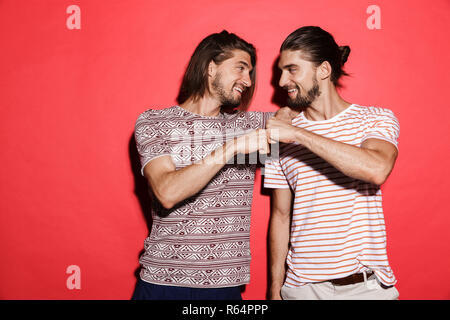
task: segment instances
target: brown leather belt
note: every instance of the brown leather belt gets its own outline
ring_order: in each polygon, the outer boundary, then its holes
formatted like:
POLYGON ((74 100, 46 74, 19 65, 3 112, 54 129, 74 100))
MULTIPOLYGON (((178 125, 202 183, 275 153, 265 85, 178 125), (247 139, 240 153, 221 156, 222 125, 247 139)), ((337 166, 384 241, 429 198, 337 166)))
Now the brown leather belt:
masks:
MULTIPOLYGON (((364 277, 363 273, 358 273, 342 278, 341 278, 329 280, 328 281, 335 285, 339 286, 355 284, 357 283, 364 282, 364 277)), ((370 273, 366 273, 367 277, 367 278, 373 274, 371 271, 370 273)))

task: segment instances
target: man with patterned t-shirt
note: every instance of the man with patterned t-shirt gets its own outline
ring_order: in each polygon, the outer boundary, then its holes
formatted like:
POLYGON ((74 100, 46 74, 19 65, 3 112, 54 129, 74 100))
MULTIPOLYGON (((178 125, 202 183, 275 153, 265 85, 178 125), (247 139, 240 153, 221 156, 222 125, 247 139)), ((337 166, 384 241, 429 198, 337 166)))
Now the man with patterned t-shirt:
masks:
POLYGON ((274 113, 252 112, 230 112, 240 105, 246 107, 254 92, 256 55, 254 47, 235 35, 224 31, 208 36, 198 46, 192 56, 183 79, 178 100, 181 105, 159 110, 148 110, 141 114, 137 120, 135 130, 136 143, 142 166, 142 174, 146 177, 155 199, 152 211, 153 222, 151 231, 144 244, 145 252, 140 258, 142 270, 132 299, 241 299, 240 286, 249 282, 250 274, 250 246, 249 242, 250 216, 256 161, 252 157, 258 150, 260 154, 268 153, 268 143, 265 128, 266 121, 274 113))
POLYGON ((399 124, 391 110, 381 108, 361 106, 344 101, 337 92, 339 78, 346 74, 342 69, 350 51, 348 46, 338 47, 332 35, 318 27, 303 27, 290 34, 281 46, 279 66, 282 72, 279 83, 288 93, 288 106, 302 110, 292 121, 269 119, 266 127, 272 141, 281 141, 280 158, 266 161, 264 187, 273 188, 273 204, 269 230, 271 286, 270 299, 397 299, 399 295, 394 285, 396 280, 389 264, 386 251, 386 236, 380 187, 390 174, 398 154, 397 141, 399 134, 399 124))

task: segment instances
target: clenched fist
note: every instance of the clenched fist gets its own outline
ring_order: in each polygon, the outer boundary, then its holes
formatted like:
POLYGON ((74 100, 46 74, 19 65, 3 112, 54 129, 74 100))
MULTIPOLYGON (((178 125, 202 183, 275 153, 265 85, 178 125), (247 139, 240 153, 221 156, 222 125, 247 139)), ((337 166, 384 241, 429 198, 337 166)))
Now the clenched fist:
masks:
POLYGON ((292 125, 290 119, 289 121, 277 119, 279 118, 271 117, 267 122, 266 126, 268 139, 270 143, 277 142, 277 141, 285 143, 291 143, 295 141, 296 137, 296 132, 297 128, 292 125))
POLYGON ((238 153, 247 154, 252 153, 258 151, 262 154, 269 154, 269 145, 266 130, 262 129, 258 129, 235 139, 236 149, 238 153))

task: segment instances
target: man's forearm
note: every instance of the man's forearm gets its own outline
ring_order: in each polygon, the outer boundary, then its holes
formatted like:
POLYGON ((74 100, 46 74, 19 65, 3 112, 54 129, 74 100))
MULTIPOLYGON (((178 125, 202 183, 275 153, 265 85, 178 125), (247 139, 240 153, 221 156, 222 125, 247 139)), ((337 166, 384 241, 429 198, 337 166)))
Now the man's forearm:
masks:
POLYGON ((250 132, 246 134, 229 140, 223 145, 201 160, 184 168, 177 170, 173 162, 167 159, 155 160, 144 172, 154 193, 161 203, 166 209, 170 209, 178 203, 194 195, 203 189, 224 166, 237 154, 247 154, 258 151, 263 154, 268 154, 269 147, 265 130, 259 129, 250 132))
POLYGON ((283 285, 285 278, 286 268, 285 270, 286 258, 288 253, 290 230, 290 215, 281 215, 274 211, 271 216, 270 221, 269 238, 270 260, 270 296, 271 299, 275 299, 279 298, 281 288, 283 285))
POLYGON ((218 148, 210 154, 198 162, 185 167, 184 168, 167 173, 162 184, 158 187, 164 190, 167 199, 163 205, 167 208, 173 207, 176 204, 194 195, 204 188, 219 171, 223 168, 226 163, 237 154, 235 140, 231 139, 222 146, 218 148))
POLYGON ((382 184, 389 173, 390 169, 386 167, 386 161, 378 151, 354 146, 327 138, 316 134, 301 128, 295 128, 295 132, 296 142, 304 146, 317 155, 332 165, 341 172, 350 177, 370 182, 376 184, 382 184))

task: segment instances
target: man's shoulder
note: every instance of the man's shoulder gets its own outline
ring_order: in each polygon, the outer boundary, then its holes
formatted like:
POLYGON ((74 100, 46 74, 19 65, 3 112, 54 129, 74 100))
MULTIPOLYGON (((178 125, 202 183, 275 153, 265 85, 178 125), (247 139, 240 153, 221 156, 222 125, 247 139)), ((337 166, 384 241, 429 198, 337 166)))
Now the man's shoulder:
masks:
POLYGON ((245 130, 252 129, 253 129, 258 126, 257 125, 258 120, 259 117, 255 114, 248 111, 238 111, 232 114, 225 114, 225 118, 227 123, 227 128, 232 128, 236 129, 237 128, 245 130))
POLYGON ((265 123, 270 117, 274 116, 275 112, 251 111, 238 111, 238 112, 231 114, 227 116, 227 120, 231 122, 235 122, 237 126, 247 125, 250 128, 256 129, 265 127, 265 123))
POLYGON ((364 116, 376 117, 377 116, 394 116, 394 115, 393 111, 387 108, 380 107, 374 106, 362 106, 353 104, 354 108, 353 108, 357 114, 364 116))
POLYGON ((250 119, 257 117, 261 117, 263 113, 264 112, 256 111, 237 111, 237 112, 229 114, 225 114, 228 119, 229 120, 233 120, 241 118, 250 119))
POLYGON ((137 119, 140 120, 152 120, 157 119, 163 117, 170 116, 170 115, 175 113, 178 111, 176 106, 175 106, 170 107, 157 109, 153 109, 151 108, 146 110, 140 114, 139 115, 137 119))

